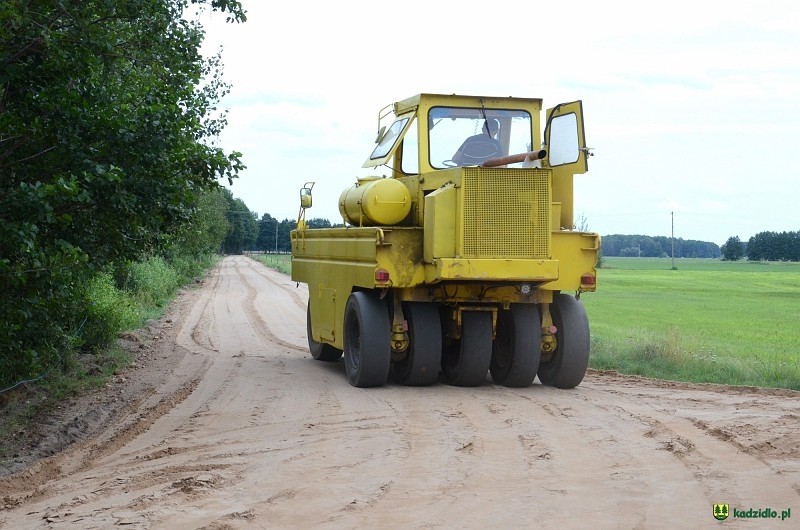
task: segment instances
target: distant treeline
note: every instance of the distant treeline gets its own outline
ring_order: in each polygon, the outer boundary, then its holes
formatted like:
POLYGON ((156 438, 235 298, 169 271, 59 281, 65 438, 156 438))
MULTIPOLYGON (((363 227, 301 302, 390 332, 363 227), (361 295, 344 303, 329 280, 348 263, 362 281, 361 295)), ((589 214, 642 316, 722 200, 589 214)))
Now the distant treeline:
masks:
MULTIPOLYGON (((656 236, 611 234, 602 236, 602 255, 610 257, 672 257, 674 244, 674 258, 709 258, 731 260, 746 258, 752 261, 800 261, 800 231, 794 232, 762 232, 752 237, 745 243, 736 236, 732 237, 721 247, 712 242, 656 236)), ((222 247, 223 253, 238 254, 246 251, 291 252, 290 232, 296 227, 296 221, 289 219, 278 220, 265 212, 259 220, 256 213, 250 211, 241 199, 233 199, 228 192, 226 196, 229 202, 228 219, 229 230, 222 247)), ((324 228, 344 225, 334 224, 323 218, 307 219, 308 228, 324 228)))
POLYGON ((800 231, 790 232, 777 232, 765 231, 752 236, 747 243, 741 242, 737 235, 732 237, 722 246, 723 259, 730 260, 737 260, 746 256, 749 261, 800 261, 800 231))
POLYGON ((602 255, 613 257, 672 257, 674 240, 674 257, 697 258, 719 258, 721 254, 720 247, 715 243, 678 238, 674 239, 665 236, 623 235, 616 234, 602 236, 602 255))
MULTIPOLYGON (((286 253, 291 251, 291 231, 295 229, 297 224, 297 220, 285 219, 280 221, 266 212, 258 219, 257 213, 250 211, 241 199, 232 199, 227 215, 229 229, 221 249, 224 254, 241 254, 246 251, 286 253)), ((308 228, 328 228, 341 225, 332 225, 329 220, 321 218, 313 218, 306 221, 308 228)))

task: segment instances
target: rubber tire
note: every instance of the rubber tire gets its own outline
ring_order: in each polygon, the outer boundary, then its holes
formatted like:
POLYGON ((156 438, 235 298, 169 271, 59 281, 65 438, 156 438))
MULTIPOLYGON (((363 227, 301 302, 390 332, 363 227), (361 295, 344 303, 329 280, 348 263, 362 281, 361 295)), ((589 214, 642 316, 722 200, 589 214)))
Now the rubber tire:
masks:
POLYGON ((410 342, 405 359, 392 363, 392 376, 394 381, 407 386, 427 386, 436 382, 440 371, 442 352, 442 336, 441 323, 438 306, 434 303, 416 302, 403 303, 403 312, 408 325, 408 333, 410 342))
POLYGON ((492 316, 490 312, 466 311, 462 313, 462 328, 460 340, 454 341, 444 349, 442 357, 442 369, 446 383, 457 386, 478 386, 485 383, 492 355, 492 316))
POLYGON ((590 332, 587 313, 582 303, 572 296, 561 294, 556 297, 551 307, 553 322, 557 329, 556 334, 557 345, 552 359, 547 362, 541 362, 538 371, 538 376, 542 384, 564 389, 574 388, 580 384, 584 377, 588 367, 590 351, 590 332))
POLYGON ((309 349, 314 360, 329 362, 334 362, 339 360, 342 356, 343 352, 329 344, 315 341, 312 337, 310 310, 310 299, 307 308, 307 332, 309 349))
POLYGON ((493 350, 490 371, 494 382, 509 387, 527 387, 532 383, 536 376, 541 356, 541 323, 538 308, 532 304, 513 304, 510 309, 498 312, 496 335, 493 345, 493 350))
POLYGON ((348 379, 351 385, 362 388, 383 386, 387 380, 391 361, 390 338, 390 321, 387 307, 384 301, 366 292, 354 292, 349 297, 345 308, 344 329, 344 360, 348 379))

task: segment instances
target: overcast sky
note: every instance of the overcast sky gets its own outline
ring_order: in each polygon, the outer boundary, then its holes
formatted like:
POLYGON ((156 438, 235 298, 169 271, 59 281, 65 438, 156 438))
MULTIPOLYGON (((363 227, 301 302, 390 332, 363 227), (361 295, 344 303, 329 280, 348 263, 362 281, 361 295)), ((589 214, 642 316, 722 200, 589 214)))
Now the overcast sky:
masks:
POLYGON ((575 218, 584 215, 591 230, 604 234, 669 235, 673 211, 676 237, 722 243, 735 234, 745 241, 760 231, 800 231, 800 157, 800 4, 797 0, 626 2, 557 1, 553 2, 396 0, 391 2, 273 2, 242 0, 249 16, 246 24, 224 24, 220 15, 202 14, 208 52, 223 47, 224 75, 233 88, 221 105, 229 110, 228 125, 219 142, 227 150, 241 151, 247 169, 230 189, 254 212, 295 220, 299 207, 299 188, 307 181, 316 181, 313 207, 306 215, 341 222, 336 200, 359 176, 389 173, 385 168, 360 169, 374 146, 379 109, 421 92, 544 98, 545 107, 579 99, 583 101, 587 144, 595 150, 587 174, 576 176, 575 218))

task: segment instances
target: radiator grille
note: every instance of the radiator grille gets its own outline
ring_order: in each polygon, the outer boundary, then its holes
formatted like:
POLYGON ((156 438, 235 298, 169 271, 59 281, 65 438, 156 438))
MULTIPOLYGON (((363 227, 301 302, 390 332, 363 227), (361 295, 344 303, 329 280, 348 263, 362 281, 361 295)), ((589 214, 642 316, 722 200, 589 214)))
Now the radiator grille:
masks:
POLYGON ((463 176, 463 238, 461 242, 461 257, 472 258, 550 258, 550 214, 551 204, 549 180, 550 171, 545 169, 465 168, 463 176))

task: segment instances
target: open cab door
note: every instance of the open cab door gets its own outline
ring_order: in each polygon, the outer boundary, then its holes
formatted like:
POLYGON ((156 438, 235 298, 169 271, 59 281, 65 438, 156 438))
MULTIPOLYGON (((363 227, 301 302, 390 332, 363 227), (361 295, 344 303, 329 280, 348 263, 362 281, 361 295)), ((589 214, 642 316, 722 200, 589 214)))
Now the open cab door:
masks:
POLYGON ((590 150, 586 147, 581 100, 569 103, 563 103, 547 110, 547 117, 544 138, 548 155, 550 167, 559 168, 559 173, 584 174, 587 170, 587 156, 590 150))

